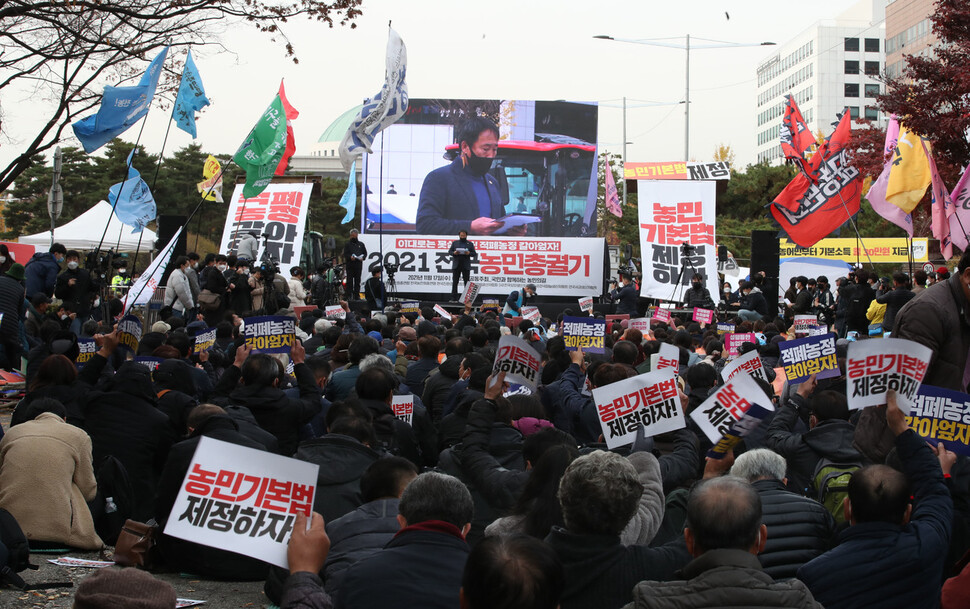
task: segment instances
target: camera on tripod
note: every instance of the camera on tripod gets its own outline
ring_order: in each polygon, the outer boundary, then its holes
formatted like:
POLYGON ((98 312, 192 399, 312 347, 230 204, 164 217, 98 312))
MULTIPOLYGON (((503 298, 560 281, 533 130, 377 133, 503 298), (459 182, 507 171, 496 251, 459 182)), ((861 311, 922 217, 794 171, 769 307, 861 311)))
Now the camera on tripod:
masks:
POLYGON ((680 247, 681 251, 681 256, 686 258, 692 256, 696 253, 696 246, 692 245, 685 241, 680 247))
POLYGON ((393 278, 395 274, 399 268, 399 264, 389 263, 384 263, 384 270, 387 274, 389 278, 393 278))

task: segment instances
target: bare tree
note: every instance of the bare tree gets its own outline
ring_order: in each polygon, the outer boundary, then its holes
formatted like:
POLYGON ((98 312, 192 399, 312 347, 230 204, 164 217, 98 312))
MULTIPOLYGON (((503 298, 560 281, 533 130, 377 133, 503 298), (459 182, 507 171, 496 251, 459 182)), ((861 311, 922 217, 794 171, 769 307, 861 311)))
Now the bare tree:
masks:
MULTIPOLYGON (((145 67, 144 60, 149 60, 166 45, 176 48, 194 45, 218 44, 218 36, 232 25, 247 24, 282 44, 286 56, 298 63, 296 51, 282 28, 289 19, 304 18, 324 23, 355 26, 353 20, 360 15, 360 0, 119 0, 5 0, 0 3, 0 96, 14 88, 30 90, 33 98, 53 103, 53 109, 13 161, 0 171, 0 192, 8 188, 30 164, 32 157, 57 145, 69 125, 92 111, 100 101, 103 85, 120 83, 137 76, 145 67)), ((176 70, 168 69, 159 84, 159 94, 175 91, 181 70, 176 66, 176 70)))

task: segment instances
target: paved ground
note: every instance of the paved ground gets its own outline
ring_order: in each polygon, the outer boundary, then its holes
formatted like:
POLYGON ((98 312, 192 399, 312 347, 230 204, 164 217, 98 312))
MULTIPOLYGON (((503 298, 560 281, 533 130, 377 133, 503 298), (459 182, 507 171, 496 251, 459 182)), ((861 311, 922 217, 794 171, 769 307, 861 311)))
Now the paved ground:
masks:
MULTIPOLYGON (((70 609, 73 604, 74 593, 79 582, 94 572, 93 569, 69 568, 51 564, 47 561, 58 556, 46 554, 32 554, 31 563, 40 566, 39 570, 26 570, 20 574, 28 584, 44 582, 74 582, 74 587, 23 592, 10 588, 0 589, 0 609, 19 608, 70 609)), ((178 597, 205 600, 204 609, 235 609, 239 608, 262 609, 271 605, 262 590, 263 582, 221 582, 186 578, 173 573, 155 575, 160 579, 169 582, 175 589, 178 597)), ((110 553, 106 558, 95 552, 71 552, 65 556, 94 560, 110 560, 110 553)), ((8 428, 12 405, 0 404, 0 422, 4 429, 8 428)))

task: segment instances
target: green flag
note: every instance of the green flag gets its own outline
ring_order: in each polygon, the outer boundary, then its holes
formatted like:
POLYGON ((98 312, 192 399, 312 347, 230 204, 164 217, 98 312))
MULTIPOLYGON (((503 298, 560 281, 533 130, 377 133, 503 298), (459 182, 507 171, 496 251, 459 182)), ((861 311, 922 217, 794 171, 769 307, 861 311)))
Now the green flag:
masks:
POLYGON ((287 121, 283 103, 278 94, 263 114, 233 158, 236 164, 246 172, 246 183, 243 190, 243 196, 248 199, 259 195, 270 183, 277 167, 286 150, 287 138, 287 121))

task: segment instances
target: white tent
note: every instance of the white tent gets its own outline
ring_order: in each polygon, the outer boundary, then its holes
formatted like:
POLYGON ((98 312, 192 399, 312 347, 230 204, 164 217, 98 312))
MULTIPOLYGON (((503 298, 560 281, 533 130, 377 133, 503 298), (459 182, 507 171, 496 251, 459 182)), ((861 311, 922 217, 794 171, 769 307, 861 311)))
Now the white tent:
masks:
MULTIPOLYGON (((111 219, 101 247, 104 252, 112 248, 117 252, 135 252, 141 236, 141 252, 149 252, 153 249, 156 238, 155 232, 145 228, 143 234, 133 233, 133 227, 124 224, 113 214, 111 204, 102 200, 86 212, 64 225, 56 227, 54 231, 54 242, 63 244, 67 249, 82 250, 92 250, 97 248, 105 229, 105 224, 111 219)), ((39 251, 46 251, 51 244, 51 231, 47 231, 33 235, 21 236, 17 242, 36 246, 39 251)))

